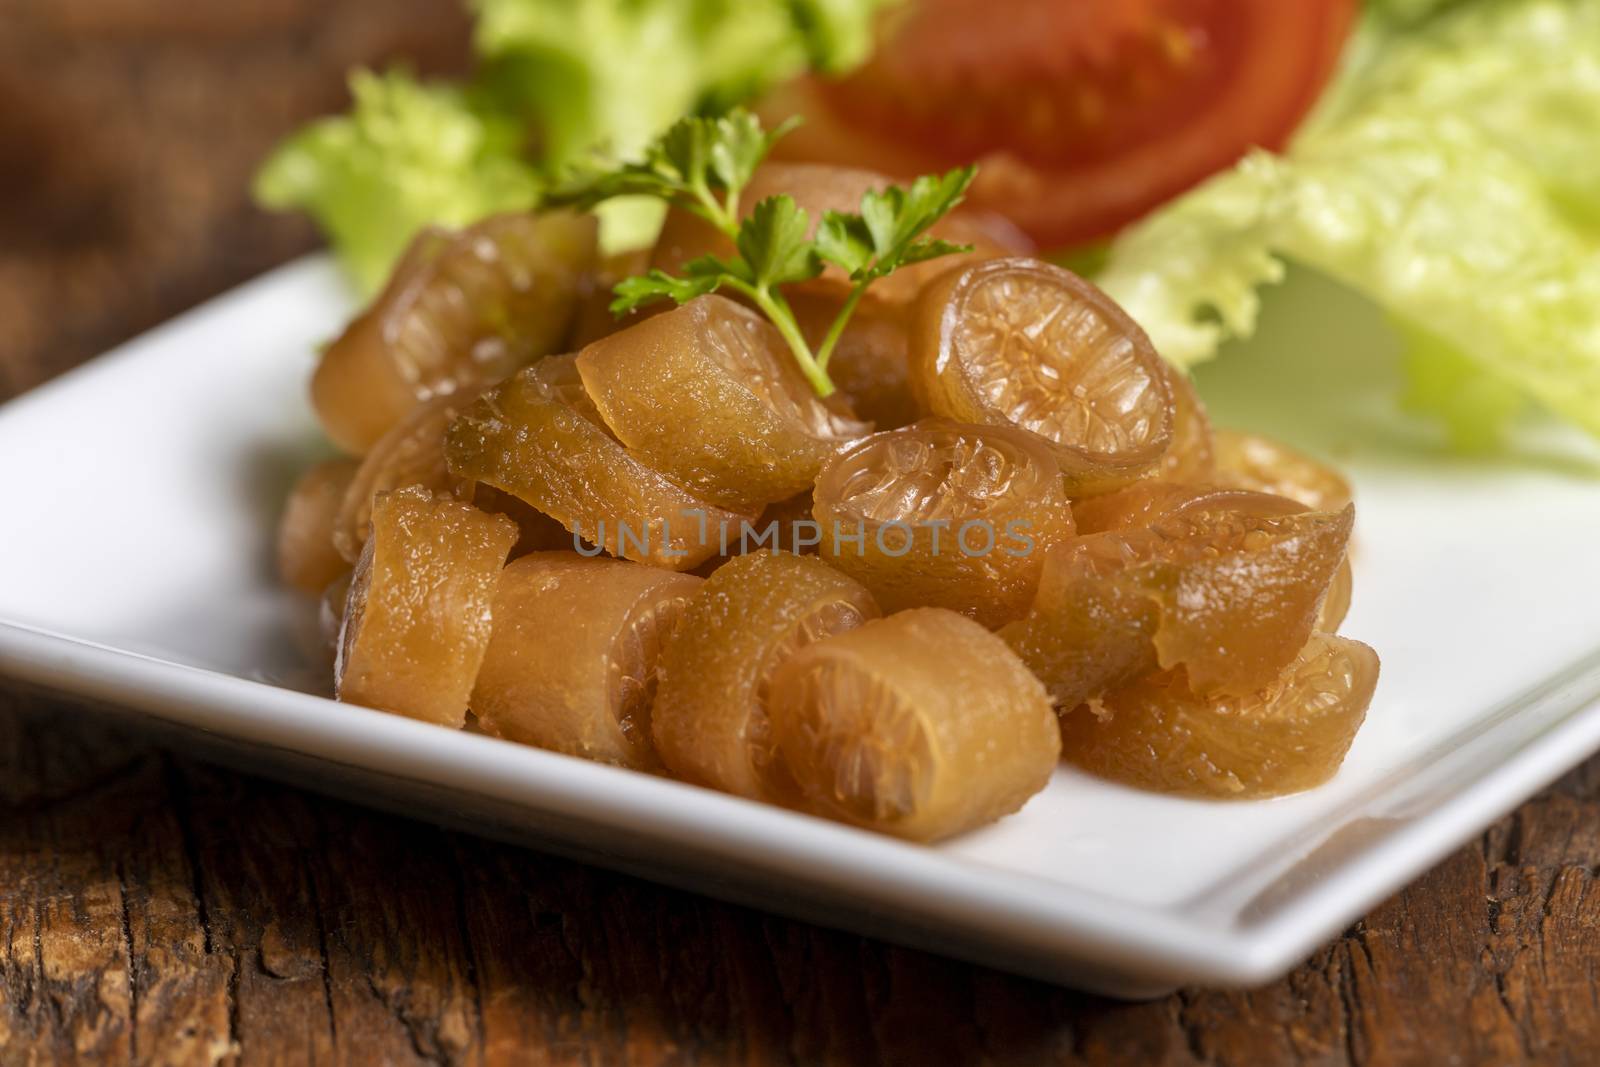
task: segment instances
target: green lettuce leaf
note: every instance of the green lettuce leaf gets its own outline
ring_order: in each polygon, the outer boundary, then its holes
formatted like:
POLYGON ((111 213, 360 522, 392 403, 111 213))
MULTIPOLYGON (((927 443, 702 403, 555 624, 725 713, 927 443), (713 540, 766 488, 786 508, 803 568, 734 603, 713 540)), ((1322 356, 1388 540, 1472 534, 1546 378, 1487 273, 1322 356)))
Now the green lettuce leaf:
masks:
POLYGON ((1387 19, 1395 26, 1413 26, 1451 6, 1476 0, 1365 0, 1365 8, 1379 17, 1387 19))
MULTIPOLYGON (((313 123, 282 144, 257 176, 256 198, 270 209, 307 211, 316 219, 362 291, 373 291, 415 231, 425 224, 465 225, 493 212, 534 206, 540 186, 576 167, 627 161, 684 114, 724 109, 809 68, 837 72, 862 60, 870 49, 873 16, 888 0, 471 0, 477 17, 474 44, 483 62, 469 85, 421 84, 403 73, 352 75, 353 106, 349 114, 313 123)), ((660 224, 661 206, 648 201, 617 200, 602 208, 602 243, 612 250, 646 244, 660 224)))
POLYGON ((487 61, 486 81, 505 106, 527 117, 539 133, 541 162, 553 172, 591 160, 597 152, 609 163, 630 160, 682 115, 702 110, 721 111, 811 67, 825 71, 842 70, 862 60, 871 46, 872 17, 885 0, 581 0, 472 0, 478 19, 474 44, 487 61))
POLYGON ((1441 415, 1459 444, 1490 444, 1530 399, 1600 434, 1600 252, 1593 237, 1600 212, 1600 6, 1585 0, 1483 0, 1448 6, 1403 31, 1391 17, 1372 16, 1352 50, 1340 81, 1282 157, 1258 151, 1119 237, 1099 280, 1149 331, 1164 356, 1183 366, 1211 357, 1222 342, 1254 331, 1262 286, 1282 279, 1284 257, 1309 265, 1362 292, 1388 310, 1411 343, 1409 404, 1441 415))
POLYGON ((532 207, 541 185, 532 167, 517 154, 522 136, 516 122, 473 105, 463 91, 448 86, 423 84, 401 71, 381 75, 359 70, 349 79, 354 105, 348 114, 313 122, 280 145, 257 174, 253 193, 262 205, 277 210, 305 210, 324 229, 358 288, 368 294, 377 288, 414 233, 427 224, 464 226, 495 212, 532 207))

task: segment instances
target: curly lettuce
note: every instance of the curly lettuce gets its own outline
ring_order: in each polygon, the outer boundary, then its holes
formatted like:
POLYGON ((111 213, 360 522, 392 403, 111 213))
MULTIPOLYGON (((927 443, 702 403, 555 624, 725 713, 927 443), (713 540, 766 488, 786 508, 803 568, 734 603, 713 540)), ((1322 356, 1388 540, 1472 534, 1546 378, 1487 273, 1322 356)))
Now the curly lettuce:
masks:
POLYGON ((305 210, 326 233, 358 288, 369 293, 379 286, 413 234, 428 224, 463 226, 495 212, 529 208, 536 202, 541 183, 533 167, 518 154, 523 134, 515 122, 471 103, 466 93, 449 86, 422 84, 401 70, 380 75, 358 70, 349 79, 353 105, 348 114, 316 121, 291 136, 274 151, 255 177, 254 196, 263 206, 278 210, 305 210))
POLYGON ((871 18, 879 0, 570 0, 473 0, 477 18, 474 46, 488 61, 489 81, 504 103, 528 116, 539 134, 542 163, 557 170, 601 153, 612 163, 631 159, 679 117, 700 109, 720 111, 810 67, 832 71, 860 62, 870 45, 871 18))
MULTIPOLYGON (((372 292, 415 231, 429 223, 461 226, 491 213, 533 206, 544 183, 574 167, 628 161, 685 113, 722 110, 804 70, 840 71, 860 62, 871 48, 872 19, 887 0, 471 0, 477 20, 473 42, 482 62, 468 85, 422 84, 402 73, 352 75, 353 108, 345 115, 321 120, 292 135, 267 162, 256 180, 256 198, 270 209, 307 211, 316 219, 362 292, 372 292)), ((608 244, 619 248, 649 237, 660 218, 659 206, 621 201, 607 205, 602 229, 608 244)))
POLYGON ((1209 358, 1228 339, 1254 331, 1262 287, 1282 279, 1286 258, 1329 274, 1385 307, 1410 343, 1408 405, 1440 415, 1460 445, 1492 445, 1530 399, 1600 435, 1600 251, 1594 240, 1600 213, 1600 6, 1586 0, 1491 0, 1440 5, 1390 0, 1397 14, 1373 13, 1353 48, 1340 81, 1283 156, 1258 152, 1146 219, 1117 240, 1099 280, 1149 331, 1164 356, 1183 366, 1209 358))

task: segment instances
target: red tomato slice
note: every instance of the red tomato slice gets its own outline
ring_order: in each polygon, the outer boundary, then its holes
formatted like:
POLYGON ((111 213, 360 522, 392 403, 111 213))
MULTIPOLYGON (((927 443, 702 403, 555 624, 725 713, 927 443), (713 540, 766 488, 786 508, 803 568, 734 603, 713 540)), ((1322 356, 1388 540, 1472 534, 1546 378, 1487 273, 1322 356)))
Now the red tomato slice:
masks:
POLYGON ((897 11, 886 25, 878 52, 866 66, 839 82, 801 81, 777 93, 762 110, 770 117, 799 112, 808 122, 778 146, 781 156, 863 166, 907 176, 976 160, 981 166, 970 200, 1008 215, 1043 246, 1062 246, 1100 238, 1231 163, 1253 147, 1281 148, 1321 92, 1337 60, 1354 14, 1355 0, 922 0, 897 11))

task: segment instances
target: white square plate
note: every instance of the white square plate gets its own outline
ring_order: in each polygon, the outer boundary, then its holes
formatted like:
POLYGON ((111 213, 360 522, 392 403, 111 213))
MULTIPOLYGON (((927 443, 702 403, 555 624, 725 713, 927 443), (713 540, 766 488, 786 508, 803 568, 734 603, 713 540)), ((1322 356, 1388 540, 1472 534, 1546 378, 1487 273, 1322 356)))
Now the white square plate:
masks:
POLYGON ((303 394, 315 344, 335 331, 350 308, 329 262, 311 257, 268 275, 0 408, 0 672, 118 705, 184 730, 244 767, 515 838, 717 895, 1113 994, 1150 996, 1186 982, 1253 984, 1281 974, 1356 916, 1600 745, 1600 463, 1588 442, 1554 433, 1494 462, 1451 460, 1395 412, 1392 343, 1369 310, 1327 285, 1300 278, 1275 299, 1262 336, 1203 374, 1200 386, 1221 422, 1261 429, 1337 457, 1355 477, 1359 510, 1354 608, 1344 630, 1379 649, 1384 671, 1368 720, 1339 776, 1302 796, 1252 803, 1198 802, 1132 792, 1065 769, 1021 814, 937 848, 918 847, 684 785, 331 702, 304 642, 309 608, 275 587, 268 553, 277 510, 292 476, 321 448, 303 394))

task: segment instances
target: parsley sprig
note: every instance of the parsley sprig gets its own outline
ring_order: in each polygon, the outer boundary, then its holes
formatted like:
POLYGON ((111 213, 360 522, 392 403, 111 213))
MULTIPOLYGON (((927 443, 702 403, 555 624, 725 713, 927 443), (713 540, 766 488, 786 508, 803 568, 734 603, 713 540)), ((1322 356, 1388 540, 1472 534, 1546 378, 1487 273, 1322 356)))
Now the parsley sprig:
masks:
POLYGON ((665 298, 681 304, 720 289, 746 296, 776 326, 817 395, 826 397, 836 390, 826 370, 841 336, 870 284, 901 267, 971 249, 926 236, 928 230, 960 202, 976 171, 970 165, 939 176, 920 176, 907 187, 891 186, 864 194, 859 213, 824 212, 811 236, 811 218, 788 194, 762 199, 746 215, 741 212, 740 195, 772 145, 795 125, 793 120, 768 133, 748 111, 736 110, 722 117, 688 117, 673 125, 639 162, 571 183, 550 199, 586 207, 619 195, 651 195, 704 220, 732 241, 737 253, 730 257, 702 256, 686 264, 681 277, 656 269, 617 284, 611 309, 616 315, 665 298), (829 263, 843 269, 853 286, 819 346, 811 350, 781 287, 816 278, 829 263))

